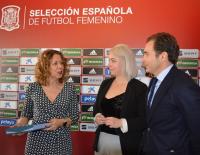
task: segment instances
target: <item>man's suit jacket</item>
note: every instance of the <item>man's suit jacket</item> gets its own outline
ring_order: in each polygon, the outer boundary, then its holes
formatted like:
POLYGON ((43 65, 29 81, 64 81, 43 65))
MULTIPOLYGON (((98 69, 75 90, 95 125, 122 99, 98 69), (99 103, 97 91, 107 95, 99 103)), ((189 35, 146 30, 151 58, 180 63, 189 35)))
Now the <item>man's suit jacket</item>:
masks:
POLYGON ((148 127, 144 135, 144 146, 143 148, 147 155, 200 155, 200 88, 188 75, 183 72, 179 70, 174 66, 172 68, 160 85, 154 97, 152 105, 150 110, 147 110, 147 123, 148 127))
MULTIPOLYGON (((121 147, 122 149, 123 155, 137 155, 143 132, 146 124, 145 117, 145 106, 146 102, 145 100, 146 96, 147 86, 143 83, 135 79, 131 79, 133 80, 130 80, 127 86, 124 98, 122 102, 122 105, 121 118, 125 118, 127 120, 128 128, 128 132, 126 133, 122 133, 120 128, 117 128, 116 130, 120 138, 121 147)), ((102 113, 101 104, 102 100, 105 96, 114 79, 115 78, 111 78, 103 81, 101 85, 98 93, 96 102, 94 110, 94 116, 98 113, 102 113)), ((96 132, 96 136, 95 140, 94 149, 97 150, 98 141, 99 137, 99 134, 101 130, 101 125, 97 128, 96 132)))

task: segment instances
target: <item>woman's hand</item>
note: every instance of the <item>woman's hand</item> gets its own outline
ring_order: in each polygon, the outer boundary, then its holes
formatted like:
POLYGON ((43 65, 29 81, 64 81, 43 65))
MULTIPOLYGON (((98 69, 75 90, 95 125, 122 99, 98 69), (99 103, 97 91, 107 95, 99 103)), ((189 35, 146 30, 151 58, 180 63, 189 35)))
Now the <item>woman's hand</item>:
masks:
POLYGON ((105 125, 109 126, 111 128, 120 128, 122 125, 122 120, 114 117, 106 117, 105 121, 105 125))
MULTIPOLYGON (((29 120, 27 119, 29 118, 23 117, 19 117, 21 118, 17 119, 16 123, 13 127, 12 125, 11 128, 24 126, 27 125, 29 120)), ((24 134, 25 133, 21 133, 19 134, 13 134, 13 136, 16 135, 20 136, 24 134)))
POLYGON ((72 123, 72 122, 71 118, 67 117, 68 118, 63 119, 64 121, 63 125, 67 125, 65 126, 70 127, 72 123))
POLYGON ((95 119, 95 123, 98 125, 105 124, 105 118, 101 113, 97 113, 99 114, 96 114, 95 119))
POLYGON ((48 123, 48 128, 44 129, 47 131, 54 131, 60 127, 62 127, 64 123, 64 119, 60 119, 55 118, 51 119, 48 123))
POLYGON ((27 125, 29 120, 27 119, 29 118, 23 117, 19 117, 21 118, 17 119, 15 126, 16 127, 24 126, 27 125))

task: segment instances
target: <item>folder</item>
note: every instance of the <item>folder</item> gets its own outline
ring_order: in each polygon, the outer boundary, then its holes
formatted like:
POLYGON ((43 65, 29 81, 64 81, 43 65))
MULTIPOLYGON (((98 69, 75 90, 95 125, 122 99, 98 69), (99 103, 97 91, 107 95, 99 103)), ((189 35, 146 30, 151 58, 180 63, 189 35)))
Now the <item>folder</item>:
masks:
POLYGON ((47 123, 43 123, 41 124, 35 124, 22 126, 18 127, 8 128, 6 130, 6 134, 17 134, 31 132, 47 128, 48 126, 48 124, 47 123))

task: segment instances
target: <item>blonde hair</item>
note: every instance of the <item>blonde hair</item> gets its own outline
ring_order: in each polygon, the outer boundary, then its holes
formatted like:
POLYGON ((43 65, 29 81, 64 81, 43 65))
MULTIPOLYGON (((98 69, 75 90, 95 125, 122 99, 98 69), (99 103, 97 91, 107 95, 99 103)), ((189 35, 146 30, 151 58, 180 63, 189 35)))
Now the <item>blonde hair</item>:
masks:
POLYGON ((61 57, 64 68, 63 75, 59 80, 60 83, 63 83, 66 79, 68 71, 67 68, 66 60, 61 52, 56 50, 51 49, 47 49, 49 50, 46 50, 42 53, 39 55, 37 65, 36 63, 35 70, 35 74, 36 82, 40 83, 40 84, 45 86, 48 85, 48 82, 50 74, 49 67, 50 69, 50 61, 55 54, 60 55, 60 57, 61 57))
POLYGON ((116 56, 120 58, 121 58, 122 61, 124 61, 125 67, 125 72, 128 79, 128 80, 132 79, 132 78, 137 76, 137 72, 138 72, 136 64, 135 55, 133 51, 125 44, 118 44, 114 46, 110 51, 110 53, 111 53, 116 56))

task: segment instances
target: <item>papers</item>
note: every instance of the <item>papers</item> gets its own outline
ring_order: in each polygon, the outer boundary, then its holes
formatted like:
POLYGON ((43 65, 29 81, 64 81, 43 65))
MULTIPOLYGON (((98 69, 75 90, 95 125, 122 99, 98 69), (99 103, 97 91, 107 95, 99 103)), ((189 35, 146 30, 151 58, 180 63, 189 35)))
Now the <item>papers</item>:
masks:
POLYGON ((17 134, 30 132, 39 130, 44 129, 48 127, 47 123, 42 123, 44 124, 37 124, 31 125, 27 125, 19 127, 7 128, 6 130, 6 134, 17 134))

